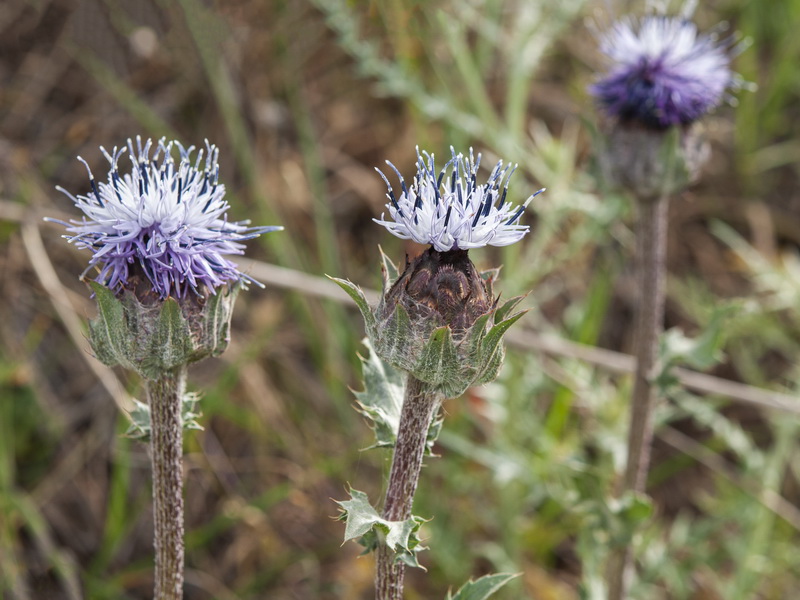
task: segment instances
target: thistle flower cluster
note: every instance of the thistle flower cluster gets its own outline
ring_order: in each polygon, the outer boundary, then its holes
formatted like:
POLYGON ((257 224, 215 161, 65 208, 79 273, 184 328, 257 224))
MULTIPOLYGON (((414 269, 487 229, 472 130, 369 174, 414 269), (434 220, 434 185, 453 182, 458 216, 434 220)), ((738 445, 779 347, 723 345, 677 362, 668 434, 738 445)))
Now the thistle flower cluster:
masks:
POLYGON ((94 268, 99 272, 90 285, 97 301, 98 317, 89 323, 89 339, 96 356, 108 366, 120 365, 154 381, 188 364, 222 352, 228 346, 231 315, 238 291, 252 280, 225 257, 243 253, 243 241, 283 227, 250 227, 248 221, 230 222, 227 218, 228 203, 224 200, 225 186, 219 183, 218 149, 206 141, 206 149, 199 151, 195 160, 190 160, 194 148, 161 139, 152 153, 154 142, 136 137, 136 148, 130 138, 125 149, 101 150, 111 166, 106 182, 97 183, 86 161, 79 157, 89 172, 91 194, 75 196, 59 187, 85 215, 80 221, 58 222, 67 227, 69 242, 93 254, 81 278, 94 268), (126 151, 131 163, 131 171, 120 175, 119 160, 126 151), (173 159, 173 149, 179 150, 179 163, 173 159))
POLYGON ((386 205, 392 220, 387 220, 384 215, 373 221, 385 227, 397 237, 431 245, 439 252, 459 249, 464 250, 490 245, 505 246, 518 241, 529 231, 529 226, 519 224, 520 217, 532 199, 544 190, 532 194, 520 207, 506 201, 510 177, 516 168, 499 161, 493 169, 486 183, 478 186, 477 173, 481 159, 480 153, 475 159, 471 148, 468 159, 451 148, 452 157, 437 175, 434 156, 417 148, 417 172, 411 185, 407 186, 399 170, 390 162, 386 161, 399 178, 401 191, 398 197, 384 172, 376 169, 387 185, 389 201, 386 205))
POLYGON ((228 201, 224 200, 225 186, 219 183, 218 148, 207 141, 205 152, 201 149, 193 163, 190 158, 195 146, 186 148, 177 141, 160 140, 151 157, 152 139, 144 142, 137 136, 135 149, 130 138, 126 147, 109 152, 100 148, 111 166, 106 181, 97 183, 86 161, 80 157, 89 174, 91 194, 75 196, 59 187, 85 215, 80 221, 59 222, 67 227, 69 242, 93 253, 83 277, 95 267, 99 272, 94 280, 117 292, 124 288, 134 289, 145 278, 155 294, 162 300, 170 296, 181 298, 192 292, 199 297, 225 284, 255 282, 225 256, 243 254, 243 241, 283 227, 249 227, 249 221, 233 222, 227 220, 228 201), (126 151, 131 163, 131 171, 120 175, 119 160, 126 151), (179 163, 172 158, 174 148, 180 153, 179 163))
POLYGON ((681 16, 649 15, 641 18, 627 17, 618 21, 606 32, 599 34, 600 49, 608 58, 611 64, 607 73, 589 89, 607 114, 623 121, 637 122, 647 127, 661 129, 677 125, 688 125, 706 114, 726 99, 728 89, 741 87, 741 78, 730 70, 730 61, 739 42, 734 35, 720 40, 716 34, 701 34, 688 18, 690 11, 684 10, 681 16))
POLYGON ((367 333, 378 356, 396 368, 408 373, 445 398, 458 397, 470 386, 489 382, 496 377, 503 359, 502 335, 525 312, 513 312, 522 297, 510 299, 501 306, 493 295, 492 286, 497 277, 497 270, 480 273, 468 257, 468 249, 489 245, 504 246, 520 240, 529 230, 529 226, 519 224, 520 217, 533 198, 545 190, 539 190, 518 207, 507 201, 508 181, 514 169, 500 161, 492 170, 486 183, 479 185, 476 178, 481 156, 475 159, 471 150, 468 159, 451 149, 452 158, 437 175, 433 155, 418 150, 417 172, 410 187, 395 167, 387 161, 399 177, 402 193, 396 195, 387 177, 378 170, 388 187, 388 209, 393 220, 374 219, 397 237, 431 245, 426 251, 406 263, 402 273, 387 256, 383 255, 383 295, 378 305, 371 308, 359 287, 343 280, 335 280, 357 303, 365 320, 367 333))

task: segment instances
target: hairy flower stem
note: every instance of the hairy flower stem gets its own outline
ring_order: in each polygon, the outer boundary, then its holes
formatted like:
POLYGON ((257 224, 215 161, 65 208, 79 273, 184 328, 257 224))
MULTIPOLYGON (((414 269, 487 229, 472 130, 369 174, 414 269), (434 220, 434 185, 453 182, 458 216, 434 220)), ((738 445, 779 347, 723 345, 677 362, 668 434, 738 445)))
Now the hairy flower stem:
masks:
MULTIPOLYGON (((655 398, 652 382, 657 365, 659 337, 663 330, 664 306, 665 300, 667 220, 669 199, 666 195, 656 199, 639 199, 638 206, 640 210, 637 237, 639 303, 637 307, 635 341, 635 354, 637 361, 634 385, 631 401, 627 451, 627 463, 622 485, 622 491, 645 492, 653 433, 653 420, 652 415, 655 398)), ((625 600, 633 572, 633 551, 629 546, 613 552, 609 565, 609 600, 625 600)))
MULTIPOLYGON (((384 518, 391 521, 402 521, 411 517, 412 504, 420 473, 429 427, 441 401, 439 394, 431 391, 426 384, 408 374, 406 386, 406 393, 402 408, 383 513, 384 518)), ((385 545, 380 545, 377 553, 376 600, 402 600, 405 565, 394 561, 395 553, 385 545)))
POLYGON ((147 382, 147 390, 151 419, 151 455, 153 479, 155 570, 155 600, 182 600, 183 594, 184 540, 182 477, 182 436, 181 405, 186 383, 186 366, 181 366, 156 380, 147 382))

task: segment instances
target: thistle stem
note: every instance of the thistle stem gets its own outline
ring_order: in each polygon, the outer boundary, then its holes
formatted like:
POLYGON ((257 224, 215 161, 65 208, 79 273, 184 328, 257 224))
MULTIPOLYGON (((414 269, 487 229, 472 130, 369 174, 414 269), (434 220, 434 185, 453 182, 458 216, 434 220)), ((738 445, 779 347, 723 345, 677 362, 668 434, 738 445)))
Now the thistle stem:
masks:
POLYGON ((184 542, 182 479, 182 436, 181 405, 186 383, 186 367, 184 366, 147 383, 147 394, 150 408, 151 430, 151 455, 153 479, 155 570, 155 600, 181 600, 183 596, 184 542))
POLYGON ((663 331, 664 307, 665 302, 667 218, 669 200, 666 196, 656 200, 640 202, 640 222, 637 243, 640 259, 638 276, 640 292, 640 303, 638 309, 635 353, 637 362, 632 400, 630 426, 628 438, 628 459, 623 483, 626 490, 632 490, 641 492, 645 490, 653 434, 652 411, 655 399, 652 381, 657 365, 660 335, 663 331))
MULTIPOLYGON (((666 195, 656 199, 638 199, 639 217, 637 236, 637 254, 638 258, 637 279, 639 298, 636 315, 635 346, 636 368, 631 404, 627 448, 627 462, 622 484, 622 491, 645 492, 653 433, 653 408, 655 401, 652 379, 657 366, 659 337, 663 330, 666 270, 666 249, 669 199, 666 195)), ((618 549, 612 554, 608 570, 609 600, 625 600, 633 573, 633 556, 631 547, 618 549)))
MULTIPOLYGON (((382 518, 392 521, 402 521, 411 517, 413 499, 417 486, 430 425, 441 400, 439 395, 429 389, 427 385, 409 374, 406 385, 406 393, 402 408, 382 518)), ((376 600, 402 600, 405 565, 394 561, 395 553, 385 545, 380 545, 377 553, 376 600)))

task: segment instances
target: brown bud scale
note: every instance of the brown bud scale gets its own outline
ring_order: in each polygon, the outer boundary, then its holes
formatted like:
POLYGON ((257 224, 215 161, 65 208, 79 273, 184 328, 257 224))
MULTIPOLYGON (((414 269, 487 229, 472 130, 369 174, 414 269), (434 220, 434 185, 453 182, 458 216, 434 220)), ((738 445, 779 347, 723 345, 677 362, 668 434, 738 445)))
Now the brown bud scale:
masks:
POLYGON ((412 321, 431 320, 431 326, 448 325, 455 335, 468 329, 481 316, 491 311, 494 307, 490 288, 478 272, 469 258, 466 250, 454 250, 440 252, 431 247, 406 265, 405 270, 385 295, 383 307, 383 318, 389 318, 398 302, 406 309, 412 321))

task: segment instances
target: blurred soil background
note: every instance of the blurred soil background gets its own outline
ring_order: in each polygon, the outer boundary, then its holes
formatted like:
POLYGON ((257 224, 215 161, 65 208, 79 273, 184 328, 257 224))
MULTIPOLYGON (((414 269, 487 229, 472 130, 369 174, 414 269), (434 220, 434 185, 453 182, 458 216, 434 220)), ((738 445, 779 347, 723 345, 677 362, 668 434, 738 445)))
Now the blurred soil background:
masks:
MULTIPOLYGON (((79 278, 89 256, 65 244, 62 228, 41 219, 78 217, 56 185, 85 194, 89 184, 78 154, 104 179, 106 163, 97 146, 123 145, 130 136, 175 138, 201 147, 205 138, 220 146, 221 179, 227 186, 232 218, 286 227, 249 244, 250 272, 267 285, 241 294, 234 317, 232 347, 221 357, 192 367, 189 386, 202 392, 202 430, 186 434, 186 599, 354 600, 372 598, 373 561, 354 542, 344 544, 336 505, 351 484, 379 503, 388 469, 387 452, 369 449, 373 434, 351 405, 359 383, 362 322, 343 302, 318 297, 331 288, 324 279, 303 280, 302 274, 343 276, 369 289, 380 286, 378 243, 399 262, 420 248, 399 242, 370 220, 383 212, 385 186, 373 169, 389 159, 411 178, 417 144, 441 156, 474 146, 488 164, 500 158, 520 163, 511 186, 515 203, 540 187, 548 187, 525 218, 535 231, 515 248, 476 251, 473 258, 482 268, 504 264, 500 286, 505 297, 530 291, 520 342, 541 334, 625 353, 631 349, 633 210, 627 199, 606 189, 595 173, 591 134, 594 111, 585 89, 602 63, 585 20, 605 23, 626 7, 605 2, 347 0, 225 1, 3 0, 0 11, 0 598, 18 599, 148 599, 152 589, 152 524, 147 447, 124 436, 131 397, 141 396, 140 383, 123 371, 110 371, 92 359, 82 329, 95 308, 79 278), (260 262, 286 267, 279 286, 260 262)), ((445 432, 423 472, 415 513, 432 518, 422 530, 431 548, 407 581, 409 600, 439 598, 468 579, 499 570, 523 574, 497 598, 575 599, 593 597, 603 572, 599 562, 626 517, 606 499, 623 459, 629 378, 571 355, 513 348, 499 382, 446 403, 445 432)), ((702 368, 719 377, 794 395, 798 374, 800 278, 800 198, 798 191, 799 0, 704 2, 696 17, 703 30, 723 20, 754 41, 735 66, 759 90, 739 93, 739 107, 724 106, 704 122, 713 154, 701 182, 673 201, 670 214, 668 326, 705 340, 702 368)), ((639 598, 800 598, 798 414, 690 391, 677 384, 661 409, 650 486, 656 512, 641 538, 639 598)))

